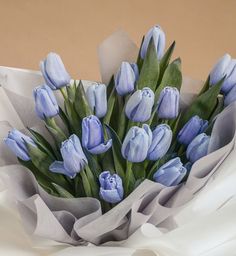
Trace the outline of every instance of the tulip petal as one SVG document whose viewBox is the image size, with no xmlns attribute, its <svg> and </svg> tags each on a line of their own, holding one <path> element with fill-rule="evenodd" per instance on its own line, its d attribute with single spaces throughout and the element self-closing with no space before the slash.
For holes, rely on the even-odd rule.
<svg viewBox="0 0 236 256">
<path fill-rule="evenodd" d="M 66 170 L 63 163 L 64 162 L 59 161 L 55 161 L 49 166 L 49 170 L 54 173 L 58 173 L 63 174 L 67 176 L 72 179 L 75 178 L 76 174 L 76 172 L 72 173 L 74 172 L 68 172 L 67 168 Z"/>
<path fill-rule="evenodd" d="M 105 143 L 100 144 L 97 146 L 93 148 L 87 150 L 91 153 L 94 154 L 100 154 L 104 153 L 108 150 L 109 150 L 112 145 L 112 139 L 109 140 Z"/>
</svg>

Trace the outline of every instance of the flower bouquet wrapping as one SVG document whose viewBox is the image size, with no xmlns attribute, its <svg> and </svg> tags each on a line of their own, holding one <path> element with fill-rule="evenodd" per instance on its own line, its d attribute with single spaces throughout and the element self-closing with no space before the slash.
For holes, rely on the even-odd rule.
<svg viewBox="0 0 236 256">
<path fill-rule="evenodd" d="M 121 32 L 116 33 L 103 42 L 99 49 L 99 57 L 103 83 L 71 79 L 58 55 L 51 52 L 40 64 L 42 75 L 38 72 L 1 68 L 1 121 L 0 126 L 1 138 L 5 138 L 1 143 L 1 175 L 3 182 L 15 199 L 23 222 L 29 233 L 56 241 L 73 245 L 83 245 L 88 242 L 98 245 L 106 242 L 125 240 L 146 222 L 167 230 L 176 228 L 175 216 L 205 186 L 234 148 L 236 124 L 235 86 L 236 82 L 235 60 L 226 55 L 217 63 L 204 83 L 182 77 L 180 58 L 170 61 L 176 43 L 173 43 L 165 52 L 165 35 L 160 27 L 154 27 L 144 37 L 139 52 L 134 44 Z M 15 154 L 10 154 L 9 149 Z"/>
</svg>

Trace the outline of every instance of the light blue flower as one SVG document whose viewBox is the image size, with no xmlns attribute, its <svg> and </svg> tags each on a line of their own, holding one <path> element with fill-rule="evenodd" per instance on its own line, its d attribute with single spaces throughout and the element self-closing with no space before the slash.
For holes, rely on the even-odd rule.
<svg viewBox="0 0 236 256">
<path fill-rule="evenodd" d="M 127 62 L 122 62 L 122 63 L 118 71 L 115 76 L 115 85 L 117 93 L 122 96 L 130 93 L 134 91 L 136 80 L 138 74 L 137 73 L 138 71 L 136 66 Z"/>
<path fill-rule="evenodd" d="M 126 136 L 123 142 L 122 147 L 122 154 L 124 158 L 131 162 L 141 162 L 145 160 L 152 141 L 152 133 L 148 125 L 144 124 L 142 128 L 135 126 L 131 127 Z"/>
<path fill-rule="evenodd" d="M 82 149 L 80 141 L 78 137 L 74 134 L 69 137 L 69 139 L 63 142 L 60 150 L 62 155 L 63 161 L 56 161 L 51 164 L 49 168 L 51 172 L 60 173 L 65 175 L 71 178 L 71 179 L 75 177 L 77 173 L 78 173 L 84 169 L 87 163 L 87 159 Z"/>
<path fill-rule="evenodd" d="M 232 87 L 232 88 L 225 97 L 224 100 L 224 106 L 227 106 L 236 101 L 236 86 Z"/>
<path fill-rule="evenodd" d="M 120 202 L 123 198 L 124 194 L 124 188 L 123 190 L 122 180 L 117 174 L 113 174 L 111 175 L 109 171 L 104 171 L 99 175 L 100 189 L 100 198 L 109 203 L 116 203 Z"/>
<path fill-rule="evenodd" d="M 195 115 L 183 126 L 179 133 L 177 137 L 177 139 L 181 144 L 188 145 L 196 136 L 204 131 L 208 125 L 208 121 L 206 120 L 201 119 L 199 116 Z"/>
<path fill-rule="evenodd" d="M 221 90 L 224 94 L 227 94 L 236 84 L 236 60 L 231 58 L 232 57 L 228 54 L 226 54 L 221 58 L 220 58 L 213 68 L 211 72 L 210 73 L 210 85 L 213 85 L 220 81 L 225 75 L 225 79 L 222 85 Z"/>
<path fill-rule="evenodd" d="M 154 181 L 155 181 L 165 186 L 174 186 L 179 184 L 182 180 L 186 174 L 187 172 L 186 168 L 183 165 L 179 157 L 175 157 L 177 158 L 172 159 L 160 167 L 156 172 L 153 177 Z"/>
<path fill-rule="evenodd" d="M 152 134 L 152 142 L 150 147 L 148 151 L 148 159 L 154 161 L 155 161 L 163 157 L 167 152 L 171 144 L 172 138 L 172 133 L 171 129 L 168 125 L 164 124 L 160 124 L 162 125 L 158 125 L 154 130 Z"/>
<path fill-rule="evenodd" d="M 66 70 L 62 61 L 59 55 L 51 52 L 47 55 L 46 59 L 40 62 L 40 68 L 46 83 L 50 88 L 54 90 L 59 89 L 70 84 L 71 77 L 70 76 Z"/>
<path fill-rule="evenodd" d="M 209 143 L 210 141 L 210 136 L 208 136 L 204 133 L 202 133 L 193 139 L 193 140 L 188 146 L 186 154 L 188 160 L 193 163 L 197 161 L 199 159 L 207 155 Z"/>
<path fill-rule="evenodd" d="M 104 84 L 94 84 L 90 86 L 89 86 L 86 92 L 87 99 L 90 107 L 95 114 L 98 118 L 101 118 L 105 116 L 107 112 L 107 96 L 106 85 Z"/>
<path fill-rule="evenodd" d="M 35 88 L 33 94 L 34 94 L 35 106 L 35 111 L 39 118 L 44 119 L 45 117 L 50 118 L 56 116 L 59 112 L 59 107 L 57 103 L 56 99 L 52 91 L 49 86 L 45 85 L 43 85 Z"/>
<path fill-rule="evenodd" d="M 151 116 L 152 112 L 152 108 L 154 104 L 154 99 L 155 97 L 153 92 L 150 88 L 146 87 L 141 90 L 138 90 L 135 92 L 133 94 L 129 99 L 126 105 L 125 110 L 126 116 L 131 120 L 135 122 L 144 122 L 148 120 Z"/>
<path fill-rule="evenodd" d="M 13 129 L 8 133 L 8 137 L 4 139 L 5 144 L 6 144 L 11 151 L 19 158 L 24 161 L 29 161 L 30 159 L 26 143 L 32 145 L 36 147 L 36 145 L 32 139 L 19 131 L 15 129 Z"/>
<path fill-rule="evenodd" d="M 141 47 L 141 58 L 144 59 L 146 55 L 147 51 L 151 38 L 153 38 L 155 47 L 157 52 L 157 56 L 159 60 L 161 59 L 164 53 L 165 47 L 165 34 L 161 28 L 160 26 L 154 26 L 148 31 L 144 38 L 144 39 L 143 43 Z"/>
<path fill-rule="evenodd" d="M 173 119 L 177 117 L 179 113 L 179 102 L 180 96 L 179 91 L 177 88 L 173 87 L 166 87 L 161 91 L 158 102 L 158 106 L 157 113 L 159 118 L 166 119 Z"/>
<path fill-rule="evenodd" d="M 83 147 L 87 149 L 90 153 L 95 154 L 101 154 L 105 152 L 111 148 L 112 144 L 112 139 L 110 139 L 106 142 L 105 142 L 102 124 L 101 123 L 99 119 L 96 116 L 92 115 L 88 117 L 85 117 L 82 121 L 82 143 Z"/>
</svg>

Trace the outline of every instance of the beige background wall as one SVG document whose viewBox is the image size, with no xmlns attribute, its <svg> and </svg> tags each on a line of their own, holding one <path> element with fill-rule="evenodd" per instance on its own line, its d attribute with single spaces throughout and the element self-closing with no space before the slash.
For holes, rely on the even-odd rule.
<svg viewBox="0 0 236 256">
<path fill-rule="evenodd" d="M 160 24 L 166 33 L 168 45 L 173 40 L 177 41 L 176 55 L 181 56 L 183 63 L 183 72 L 194 78 L 204 79 L 217 58 L 227 52 L 236 58 L 236 0 L 171 0 L 81 0 L 0 0 L 0 65 L 10 66 L 34 69 L 38 69 L 38 62 L 50 51 L 58 52 L 62 57 L 69 71 L 74 77 L 93 80 L 99 79 L 99 71 L 96 50 L 97 45 L 110 34 L 120 28 L 126 30 L 136 43 L 140 42 L 142 36 L 153 24 Z"/>
</svg>

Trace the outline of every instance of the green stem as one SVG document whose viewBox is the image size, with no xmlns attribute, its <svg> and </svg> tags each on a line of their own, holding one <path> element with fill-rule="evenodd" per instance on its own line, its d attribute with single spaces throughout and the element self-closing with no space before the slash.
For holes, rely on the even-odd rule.
<svg viewBox="0 0 236 256">
<path fill-rule="evenodd" d="M 132 162 L 127 161 L 126 170 L 125 185 L 125 193 L 127 197 L 129 193 L 129 186 L 132 173 Z"/>
<path fill-rule="evenodd" d="M 85 168 L 88 180 L 91 186 L 91 190 L 93 195 L 93 197 L 97 197 L 96 198 L 98 197 L 98 186 L 95 179 L 93 174 L 91 170 L 88 165 Z"/>
<path fill-rule="evenodd" d="M 88 180 L 87 176 L 84 170 L 83 169 L 80 173 L 82 178 L 82 181 L 86 196 L 88 197 L 92 197 L 92 193 L 89 181 Z"/>
<path fill-rule="evenodd" d="M 51 131 L 53 134 L 57 142 L 60 143 L 65 140 L 67 139 L 67 137 L 63 131 L 61 129 L 56 123 L 54 118 L 46 118 L 45 121 L 48 127 L 48 128 L 52 128 L 56 133 L 56 134 Z"/>
<path fill-rule="evenodd" d="M 65 87 L 61 87 L 63 88 L 60 88 L 60 91 L 65 101 L 66 99 L 67 101 L 67 92 Z"/>
</svg>

